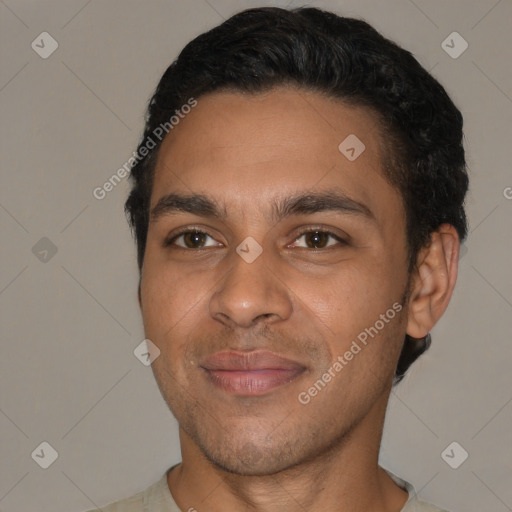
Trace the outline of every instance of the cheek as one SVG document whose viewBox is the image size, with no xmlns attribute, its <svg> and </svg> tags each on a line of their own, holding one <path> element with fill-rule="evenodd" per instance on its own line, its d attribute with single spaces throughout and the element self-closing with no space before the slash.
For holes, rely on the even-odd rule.
<svg viewBox="0 0 512 512">
<path fill-rule="evenodd" d="M 308 298 L 309 305 L 322 322 L 330 326 L 335 333 L 349 334 L 373 317 L 378 318 L 379 314 L 385 312 L 395 300 L 399 300 L 397 281 L 390 278 L 389 273 L 376 262 L 369 266 L 363 266 L 359 263 L 348 264 L 323 278 L 323 284 L 317 283 L 314 288 L 302 289 L 301 294 Z"/>
<path fill-rule="evenodd" d="M 402 338 L 402 308 L 400 303 L 404 285 L 403 280 L 390 272 L 391 266 L 375 262 L 370 267 L 355 265 L 345 268 L 324 281 L 323 292 L 309 290 L 309 306 L 319 320 L 318 326 L 328 326 L 326 339 L 333 362 L 340 356 L 344 357 L 343 363 L 349 366 L 343 371 L 344 377 L 336 381 L 340 384 L 349 381 L 360 381 L 362 386 L 369 378 L 377 386 L 390 379 Z"/>
<path fill-rule="evenodd" d="M 144 268 L 141 281 L 142 314 L 146 336 L 151 339 L 157 344 L 162 343 L 167 339 L 182 339 L 176 335 L 194 323 L 198 309 L 204 304 L 205 296 L 210 286 L 205 274 L 197 273 L 191 275 L 184 273 L 182 269 L 175 268 L 168 262 L 157 262 L 148 258 Z"/>
<path fill-rule="evenodd" d="M 187 354 L 192 334 L 196 328 L 199 316 L 199 308 L 204 308 L 204 301 L 200 301 L 206 290 L 205 283 L 198 280 L 191 281 L 189 277 L 167 267 L 153 265 L 150 271 L 145 272 L 141 281 L 142 312 L 145 336 L 155 344 L 160 351 L 160 356 L 155 359 L 152 366 L 155 377 L 166 398 L 168 404 L 173 411 L 179 404 L 176 398 L 180 389 L 193 387 L 190 381 L 190 358 Z"/>
</svg>

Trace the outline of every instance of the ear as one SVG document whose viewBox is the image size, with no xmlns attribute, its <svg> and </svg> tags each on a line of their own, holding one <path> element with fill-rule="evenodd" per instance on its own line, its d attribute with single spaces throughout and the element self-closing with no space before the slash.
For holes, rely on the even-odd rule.
<svg viewBox="0 0 512 512">
<path fill-rule="evenodd" d="M 416 268 L 411 278 L 411 291 L 409 299 L 407 334 L 414 338 L 422 338 L 428 334 L 447 308 L 456 282 L 457 276 L 460 242 L 457 232 L 454 227 L 448 224 L 443 224 L 431 234 L 431 240 L 429 245 L 419 251 L 416 263 Z"/>
</svg>

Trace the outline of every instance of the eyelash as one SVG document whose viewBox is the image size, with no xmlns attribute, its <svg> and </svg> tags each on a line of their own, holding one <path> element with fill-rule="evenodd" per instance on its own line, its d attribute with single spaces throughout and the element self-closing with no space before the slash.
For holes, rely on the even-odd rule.
<svg viewBox="0 0 512 512">
<path fill-rule="evenodd" d="M 304 235 L 309 233 L 313 233 L 324 234 L 337 241 L 339 246 L 344 246 L 348 245 L 347 241 L 341 238 L 341 237 L 330 231 L 319 227 L 317 228 L 311 227 L 300 231 L 294 239 L 294 243 Z M 298 247 L 299 249 L 303 249 L 317 251 L 323 251 L 334 248 L 336 244 L 331 245 L 327 245 L 326 247 L 320 248 Z"/>
<path fill-rule="evenodd" d="M 310 233 L 319 233 L 328 235 L 333 238 L 342 246 L 348 245 L 348 242 L 337 235 L 327 230 L 320 228 L 307 228 L 298 233 L 294 240 L 294 242 L 301 238 L 304 235 Z M 191 233 L 199 234 L 203 234 L 213 239 L 213 237 L 208 233 L 199 229 L 187 227 L 177 233 L 173 234 L 172 237 L 165 239 L 163 245 L 165 247 L 171 246 L 180 236 Z M 187 248 L 180 246 L 175 246 L 188 251 L 209 249 L 207 248 Z M 331 245 L 324 248 L 313 248 L 299 247 L 303 249 L 316 250 L 325 250 L 333 246 Z"/>
</svg>

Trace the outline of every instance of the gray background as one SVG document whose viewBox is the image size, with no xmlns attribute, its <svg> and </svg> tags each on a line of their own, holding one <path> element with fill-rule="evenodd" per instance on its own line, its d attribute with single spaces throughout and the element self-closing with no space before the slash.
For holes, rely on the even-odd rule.
<svg viewBox="0 0 512 512">
<path fill-rule="evenodd" d="M 100 201 L 91 195 L 132 155 L 142 130 L 145 105 L 164 70 L 190 39 L 243 8 L 261 5 L 304 5 L 288 1 L 261 2 L 222 0 L 157 1 L 5 0 L 0 2 L 2 44 L 0 90 L 2 169 L 0 196 L 0 225 L 3 243 L 0 276 L 1 344 L 0 371 L 0 508 L 3 512 L 80 511 L 130 495 L 152 483 L 180 457 L 175 421 L 162 400 L 151 373 L 132 353 L 144 337 L 136 297 L 137 275 L 135 249 L 122 209 L 128 188 L 125 180 Z M 308 3 L 366 20 L 411 51 L 445 86 L 465 116 L 466 147 L 472 183 L 467 206 L 472 229 L 461 258 L 458 286 L 449 309 L 433 333 L 433 345 L 393 393 L 386 422 L 381 457 L 381 464 L 412 482 L 422 498 L 457 512 L 512 511 L 511 428 L 512 424 L 511 343 L 512 277 L 510 272 L 512 188 L 510 153 L 512 109 L 511 0 L 448 1 L 399 0 L 383 1 L 339 0 Z M 470 454 L 457 470 L 447 465 L 440 453 L 455 440 Z M 45 60 L 30 45 L 45 30 L 59 43 L 58 49 Z M 470 45 L 458 58 L 452 58 L 440 44 L 456 30 Z M 49 469 L 42 469 L 31 454 L 45 440 L 59 453 Z"/>
</svg>

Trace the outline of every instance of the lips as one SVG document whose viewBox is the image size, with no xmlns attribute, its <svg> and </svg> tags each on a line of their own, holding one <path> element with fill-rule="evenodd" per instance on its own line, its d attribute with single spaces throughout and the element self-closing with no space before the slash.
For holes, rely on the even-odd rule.
<svg viewBox="0 0 512 512">
<path fill-rule="evenodd" d="M 301 364 L 268 351 L 254 351 L 252 352 L 219 352 L 209 357 L 201 366 L 213 384 L 217 387 L 229 393 L 248 396 L 264 394 L 274 389 L 289 383 L 305 371 L 305 367 Z"/>
</svg>

